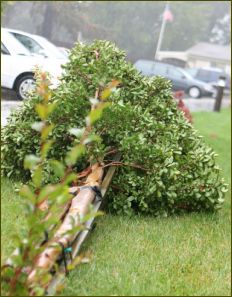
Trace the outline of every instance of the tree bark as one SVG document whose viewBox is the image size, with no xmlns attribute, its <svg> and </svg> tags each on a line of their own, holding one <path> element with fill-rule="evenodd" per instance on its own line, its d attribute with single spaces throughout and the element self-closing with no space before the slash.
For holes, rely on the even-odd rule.
<svg viewBox="0 0 232 297">
<path fill-rule="evenodd" d="M 49 3 L 49 2 L 45 4 L 46 6 L 45 5 L 44 19 L 42 23 L 41 30 L 40 34 L 50 40 L 51 38 L 52 40 L 52 32 L 53 26 L 52 26 L 54 22 L 55 18 L 54 9 L 52 6 L 56 4 L 52 3 Z"/>
<path fill-rule="evenodd" d="M 55 262 L 60 254 L 61 253 L 60 248 L 61 244 L 64 248 L 68 247 L 68 244 L 71 243 L 75 235 L 67 233 L 67 232 L 72 230 L 73 227 L 80 225 L 80 218 L 88 213 L 90 204 L 94 201 L 95 193 L 89 188 L 85 188 L 76 195 L 72 200 L 71 206 L 61 225 L 55 234 L 53 239 L 49 241 L 46 245 L 46 247 L 42 253 L 38 255 L 37 259 L 35 260 L 34 267 L 28 277 L 28 284 L 31 284 L 36 281 L 36 276 L 38 268 L 48 271 L 53 267 Z M 85 183 L 85 186 L 100 186 L 102 180 L 103 174 L 103 168 L 99 164 L 95 164 L 91 167 L 92 171 L 88 176 Z"/>
</svg>

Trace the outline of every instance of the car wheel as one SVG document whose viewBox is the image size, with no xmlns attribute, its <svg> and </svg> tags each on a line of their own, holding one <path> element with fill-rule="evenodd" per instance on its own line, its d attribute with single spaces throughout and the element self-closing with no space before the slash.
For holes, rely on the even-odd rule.
<svg viewBox="0 0 232 297">
<path fill-rule="evenodd" d="M 33 74 L 27 74 L 19 79 L 16 84 L 16 92 L 18 99 L 23 100 L 24 100 L 28 98 L 28 93 L 32 91 L 35 87 L 35 80 Z"/>
<path fill-rule="evenodd" d="M 200 98 L 201 96 L 201 91 L 198 87 L 194 86 L 192 87 L 190 87 L 188 91 L 188 94 L 191 96 L 189 97 L 196 98 Z"/>
</svg>

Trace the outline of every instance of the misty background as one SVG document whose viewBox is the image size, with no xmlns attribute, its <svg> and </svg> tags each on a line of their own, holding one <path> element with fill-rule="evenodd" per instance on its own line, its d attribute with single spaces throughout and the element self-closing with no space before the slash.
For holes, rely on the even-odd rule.
<svg viewBox="0 0 232 297">
<path fill-rule="evenodd" d="M 133 62 L 140 58 L 153 59 L 159 35 L 165 3 L 164 1 L 115 1 L 117 2 L 109 1 L 105 2 L 101 1 L 94 2 L 90 1 L 67 1 L 63 2 L 55 1 L 12 1 L 12 5 L 7 5 L 2 16 L 2 27 L 21 30 L 28 32 L 44 36 L 58 46 L 72 48 L 75 42 L 79 41 L 90 42 L 95 39 L 105 39 L 113 41 L 121 48 L 126 51 L 128 59 Z M 173 22 L 167 23 L 161 51 L 183 51 L 199 42 L 206 42 L 223 45 L 230 45 L 230 28 L 231 10 L 229 1 L 194 1 L 190 2 L 174 1 L 170 1 L 170 7 L 174 18 Z"/>
</svg>

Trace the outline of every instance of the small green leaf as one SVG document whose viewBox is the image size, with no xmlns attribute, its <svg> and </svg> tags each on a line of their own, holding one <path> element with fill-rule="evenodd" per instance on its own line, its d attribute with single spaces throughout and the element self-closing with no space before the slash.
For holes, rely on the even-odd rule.
<svg viewBox="0 0 232 297">
<path fill-rule="evenodd" d="M 109 106 L 110 106 L 110 103 L 108 102 L 106 103 L 104 103 L 99 106 L 95 109 L 91 110 L 91 112 L 90 112 L 88 117 L 90 124 L 94 124 L 95 122 L 101 118 L 103 110 Z"/>
<path fill-rule="evenodd" d="M 35 186 L 38 188 L 41 186 L 42 182 L 42 169 L 39 165 L 35 170 L 32 175 L 32 180 Z"/>
<path fill-rule="evenodd" d="M 19 193 L 20 196 L 28 199 L 33 203 L 34 203 L 36 198 L 34 193 L 31 190 L 28 185 L 23 185 L 20 190 Z"/>
<path fill-rule="evenodd" d="M 24 168 L 26 169 L 30 169 L 30 170 L 34 169 L 37 164 L 41 161 L 41 159 L 34 155 L 28 155 L 25 157 L 24 164 Z"/>
<path fill-rule="evenodd" d="M 41 155 L 43 159 L 45 159 L 47 155 L 48 152 L 52 146 L 52 144 L 55 142 L 52 140 L 50 140 L 45 143 L 44 144 L 41 150 Z"/>
<path fill-rule="evenodd" d="M 228 191 L 228 188 L 224 187 L 222 187 L 221 190 L 224 194 L 225 193 Z"/>
<path fill-rule="evenodd" d="M 45 120 L 47 117 L 47 107 L 45 105 L 41 104 L 37 104 L 35 107 L 37 113 L 42 120 Z"/>
<path fill-rule="evenodd" d="M 81 156 L 85 153 L 85 149 L 84 145 L 80 144 L 79 144 L 75 146 L 68 152 L 68 153 L 65 160 L 67 165 L 70 166 L 70 165 L 74 165 L 76 163 L 77 159 L 81 158 L 79 157 Z"/>
<path fill-rule="evenodd" d="M 56 160 L 53 160 L 49 161 L 56 176 L 60 177 L 60 178 L 64 176 L 65 168 L 64 166 L 60 161 Z"/>
<path fill-rule="evenodd" d="M 161 195 L 161 193 L 158 189 L 157 193 L 157 197 L 159 197 L 160 199 Z"/>
<path fill-rule="evenodd" d="M 71 199 L 72 199 L 73 196 L 67 192 L 65 192 L 63 193 L 56 198 L 56 200 L 59 205 L 63 205 L 64 204 Z"/>
<path fill-rule="evenodd" d="M 15 274 L 14 268 L 9 266 L 9 267 L 4 268 L 3 276 L 7 278 L 11 279 Z"/>
<path fill-rule="evenodd" d="M 110 95 L 112 93 L 112 89 L 111 88 L 107 88 L 103 90 L 100 97 L 102 100 L 106 100 Z"/>
<path fill-rule="evenodd" d="M 41 136 L 42 141 L 45 141 L 54 128 L 54 124 L 53 124 L 46 126 L 42 129 Z"/>
<path fill-rule="evenodd" d="M 21 255 L 19 254 L 15 255 L 12 255 L 11 259 L 14 265 L 18 266 L 22 266 L 23 264 L 23 260 Z"/>
<path fill-rule="evenodd" d="M 67 185 L 71 183 L 72 182 L 77 179 L 77 174 L 73 173 L 70 173 L 66 178 L 64 182 L 64 185 Z"/>
<path fill-rule="evenodd" d="M 91 111 L 89 115 L 90 124 L 93 124 L 94 123 L 101 118 L 102 114 L 102 109 L 100 108 L 96 108 L 98 109 L 91 110 Z"/>
<path fill-rule="evenodd" d="M 38 197 L 38 202 L 41 202 L 42 201 L 49 196 L 49 194 L 53 193 L 55 189 L 55 186 L 51 185 L 47 185 L 42 188 L 40 193 Z"/>
<path fill-rule="evenodd" d="M 68 187 L 66 185 L 62 184 L 58 184 L 54 186 L 53 187 L 53 191 L 50 192 L 48 197 L 47 198 L 51 201 L 57 198 L 58 196 L 63 194 L 64 193 L 69 193 L 68 191 Z"/>
<path fill-rule="evenodd" d="M 57 105 L 57 102 L 52 102 L 54 103 L 49 103 L 47 106 L 47 116 L 51 114 L 53 112 Z"/>
<path fill-rule="evenodd" d="M 48 118 L 48 117 L 53 111 L 57 105 L 57 103 L 43 104 L 40 103 L 35 106 L 35 108 L 37 113 L 42 120 L 44 120 Z"/>
<path fill-rule="evenodd" d="M 109 83 L 108 87 L 105 88 L 101 93 L 100 97 L 102 100 L 106 100 L 111 94 L 120 83 L 121 82 L 117 80 L 113 80 Z"/>
<path fill-rule="evenodd" d="M 91 134 L 93 135 L 89 135 L 88 138 L 85 139 L 83 143 L 85 144 L 85 145 L 90 143 L 93 142 L 99 142 L 97 143 L 101 142 L 102 138 L 101 140 L 101 137 L 95 134 Z"/>
</svg>

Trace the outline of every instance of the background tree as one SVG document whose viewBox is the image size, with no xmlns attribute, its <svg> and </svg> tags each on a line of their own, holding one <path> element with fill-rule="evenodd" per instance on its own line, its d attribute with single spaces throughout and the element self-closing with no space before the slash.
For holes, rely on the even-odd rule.
<svg viewBox="0 0 232 297">
<path fill-rule="evenodd" d="M 57 1 L 18 1 L 12 6 L 7 7 L 3 19 L 3 25 L 7 27 L 15 28 L 42 35 L 46 37 L 58 45 L 63 46 L 72 47 L 77 40 L 78 32 L 82 32 L 83 37 L 85 41 L 90 42 L 95 39 L 105 39 L 116 42 L 116 44 L 127 52 L 129 60 L 134 61 L 141 58 L 153 59 L 157 43 L 161 25 L 162 15 L 165 5 L 165 1 L 67 1 L 63 2 Z M 230 43 L 230 3 L 227 1 L 171 1 L 170 5 L 174 18 L 173 22 L 167 24 L 161 50 L 183 51 L 192 46 L 196 43 L 202 41 L 217 43 L 226 45 Z"/>
<path fill-rule="evenodd" d="M 211 32 L 210 42 L 211 40 L 211 42 L 224 45 L 228 45 L 231 41 L 231 29 L 230 31 L 231 25 L 231 18 L 230 14 L 227 14 L 222 17 L 223 18 L 217 19 L 217 21 Z"/>
<path fill-rule="evenodd" d="M 6 7 L 8 5 L 13 3 L 13 1 L 1 1 L 1 14 L 2 14 Z"/>
<path fill-rule="evenodd" d="M 112 29 L 113 33 L 111 37 L 118 44 L 128 52 L 130 59 L 134 60 L 142 57 L 153 58 L 158 38 L 162 20 L 162 14 L 166 3 L 160 1 L 154 2 L 147 1 L 113 2 L 94 2 L 88 8 L 88 13 L 93 21 L 104 26 Z M 212 31 L 218 19 L 219 20 L 229 13 L 229 2 L 223 1 L 207 2 L 209 1 L 195 2 L 170 1 L 171 10 L 175 20 L 171 23 L 167 23 L 164 40 L 163 41 L 162 50 L 176 50 L 178 51 L 185 50 L 198 42 L 203 41 L 209 42 L 212 35 Z M 221 26 L 221 31 L 229 33 L 226 42 L 230 43 L 230 37 L 229 26 Z"/>
<path fill-rule="evenodd" d="M 95 25 L 82 10 L 90 4 L 86 3 L 79 3 L 79 1 L 67 1 L 63 2 L 57 1 L 19 1 L 14 3 L 14 5 L 6 9 L 3 18 L 3 26 L 28 32 L 34 34 L 39 34 L 49 39 L 57 45 L 62 46 L 72 47 L 77 40 L 78 32 L 82 32 L 86 37 L 94 39 L 95 38 L 100 38 L 100 33 L 104 32 L 107 38 L 107 30 L 99 25 Z"/>
</svg>

